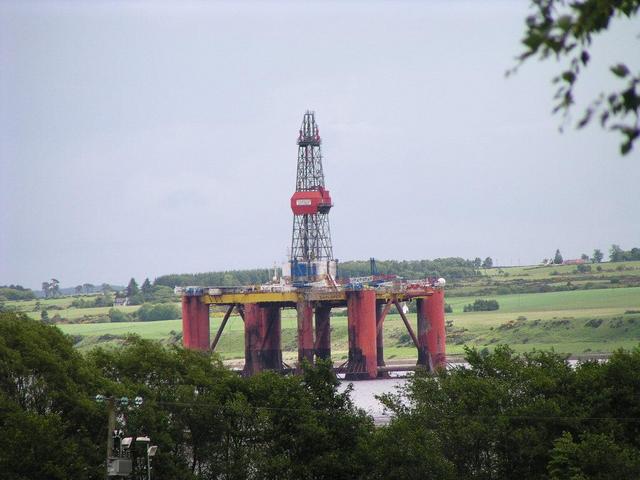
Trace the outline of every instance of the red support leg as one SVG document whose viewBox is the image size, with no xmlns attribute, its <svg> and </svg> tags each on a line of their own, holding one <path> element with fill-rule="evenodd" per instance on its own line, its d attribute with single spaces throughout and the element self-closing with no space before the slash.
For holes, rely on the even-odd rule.
<svg viewBox="0 0 640 480">
<path fill-rule="evenodd" d="M 429 326 L 426 305 L 426 298 L 419 298 L 416 300 L 417 318 L 417 322 L 418 356 L 417 365 L 421 365 L 427 368 L 431 371 L 433 367 L 429 353 L 427 337 L 428 337 Z"/>
<path fill-rule="evenodd" d="M 281 329 L 281 311 L 280 306 L 276 305 L 262 306 L 263 314 L 263 318 L 265 322 L 265 336 L 263 340 L 261 351 L 263 368 L 273 370 L 282 370 Z"/>
<path fill-rule="evenodd" d="M 313 363 L 314 348 L 313 327 L 313 310 L 310 302 L 302 300 L 297 303 L 297 317 L 298 351 L 298 368 L 300 368 L 304 360 Z"/>
<path fill-rule="evenodd" d="M 426 305 L 426 312 L 430 327 L 427 336 L 427 340 L 429 351 L 431 355 L 431 361 L 434 369 L 445 368 L 446 364 L 446 335 L 444 305 L 444 290 L 436 290 L 432 296 L 427 298 Z"/>
<path fill-rule="evenodd" d="M 245 365 L 243 371 L 244 375 L 252 375 L 263 370 L 261 351 L 261 347 L 264 339 L 264 310 L 256 304 L 246 304 L 244 308 L 245 354 Z"/>
<path fill-rule="evenodd" d="M 347 293 L 349 349 L 349 358 L 346 379 L 372 379 L 377 377 L 376 316 L 376 296 L 374 290 L 361 290 Z"/>
<path fill-rule="evenodd" d="M 182 296 L 182 315 L 183 337 L 183 344 L 186 348 L 200 350 L 208 350 L 210 340 L 209 311 L 209 305 L 202 302 L 200 298 L 195 296 Z"/>
<path fill-rule="evenodd" d="M 446 337 L 444 307 L 444 290 L 436 290 L 432 296 L 417 300 L 418 324 L 418 364 L 428 367 L 430 371 L 440 368 L 444 368 L 446 361 Z"/>
<path fill-rule="evenodd" d="M 317 358 L 326 359 L 331 359 L 331 342 L 330 319 L 331 306 L 318 306 L 315 310 L 315 323 L 316 339 L 315 352 Z"/>
</svg>

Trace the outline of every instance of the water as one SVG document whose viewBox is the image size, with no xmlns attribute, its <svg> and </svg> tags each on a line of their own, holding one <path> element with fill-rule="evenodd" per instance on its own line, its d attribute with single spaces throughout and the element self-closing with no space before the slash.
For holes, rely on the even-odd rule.
<svg viewBox="0 0 640 480">
<path fill-rule="evenodd" d="M 396 387 L 406 384 L 407 378 L 391 378 L 387 379 L 365 380 L 350 382 L 342 380 L 339 390 L 343 392 L 350 383 L 354 386 L 351 393 L 351 397 L 355 405 L 364 410 L 374 418 L 374 422 L 379 425 L 389 423 L 391 417 L 389 413 L 384 411 L 384 407 L 374 396 L 386 393 L 396 393 Z"/>
</svg>

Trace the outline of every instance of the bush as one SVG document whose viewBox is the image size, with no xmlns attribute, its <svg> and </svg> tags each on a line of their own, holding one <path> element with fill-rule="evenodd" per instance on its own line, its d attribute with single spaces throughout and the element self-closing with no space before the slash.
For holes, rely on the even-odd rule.
<svg viewBox="0 0 640 480">
<path fill-rule="evenodd" d="M 577 272 L 582 273 L 586 273 L 591 272 L 592 269 L 590 265 L 584 264 L 579 264 L 581 265 L 577 265 L 576 270 Z"/>
<path fill-rule="evenodd" d="M 181 318 L 181 313 L 177 306 L 171 303 L 157 304 L 153 304 L 144 303 L 136 313 L 139 320 L 144 321 L 173 320 Z"/>
<path fill-rule="evenodd" d="M 0 295 L 4 300 L 2 301 L 11 300 L 30 300 L 35 299 L 35 295 L 32 290 L 23 287 L 19 285 L 11 285 L 7 286 L 0 286 Z"/>
<path fill-rule="evenodd" d="M 132 316 L 121 310 L 118 310 L 112 307 L 109 311 L 108 315 L 111 322 L 116 323 L 125 322 L 129 322 L 133 321 Z"/>
<path fill-rule="evenodd" d="M 499 303 L 495 300 L 490 300 L 478 299 L 472 304 L 465 305 L 463 310 L 464 312 L 483 311 L 494 311 L 499 309 Z"/>
<path fill-rule="evenodd" d="M 105 307 L 113 305 L 113 300 L 110 294 L 101 294 L 103 295 L 94 296 L 86 298 L 76 298 L 72 301 L 71 306 L 77 308 L 86 308 Z"/>
<path fill-rule="evenodd" d="M 453 313 L 453 311 L 451 305 L 447 303 L 445 303 L 445 305 L 444 309 L 445 313 Z"/>
</svg>

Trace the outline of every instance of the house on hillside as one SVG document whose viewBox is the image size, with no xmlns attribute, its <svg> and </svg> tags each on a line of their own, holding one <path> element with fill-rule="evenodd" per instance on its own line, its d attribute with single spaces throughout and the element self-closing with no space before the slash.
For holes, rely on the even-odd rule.
<svg viewBox="0 0 640 480">
<path fill-rule="evenodd" d="M 113 305 L 114 307 L 121 306 L 127 306 L 128 304 L 128 297 L 117 297 L 114 299 L 114 303 Z"/>
<path fill-rule="evenodd" d="M 587 262 L 583 259 L 569 259 L 563 261 L 563 265 L 578 265 L 586 263 Z"/>
</svg>

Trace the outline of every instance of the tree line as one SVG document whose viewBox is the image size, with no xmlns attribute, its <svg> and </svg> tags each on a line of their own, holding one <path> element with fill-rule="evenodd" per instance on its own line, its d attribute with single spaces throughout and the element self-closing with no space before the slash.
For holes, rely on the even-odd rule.
<svg viewBox="0 0 640 480">
<path fill-rule="evenodd" d="M 475 260 L 468 260 L 457 257 L 428 260 L 419 260 L 407 261 L 385 260 L 375 261 L 380 274 L 396 275 L 408 279 L 418 279 L 430 277 L 443 277 L 454 280 L 480 275 L 479 269 L 483 263 L 479 258 Z M 273 270 L 265 269 L 252 269 L 250 270 L 236 270 L 190 274 L 171 274 L 161 276 L 155 279 L 154 285 L 162 285 L 170 287 L 196 285 L 210 285 L 231 286 L 267 283 L 273 277 Z M 338 264 L 338 278 L 344 278 L 366 276 L 371 274 L 370 260 L 362 261 L 347 261 Z M 492 265 L 492 260 L 488 256 L 484 263 L 488 262 Z"/>
<path fill-rule="evenodd" d="M 572 369 L 562 356 L 547 351 L 518 355 L 504 345 L 492 352 L 472 350 L 466 352 L 469 368 L 457 368 L 432 375 L 418 374 L 406 384 L 403 393 L 383 395 L 382 400 L 394 416 L 389 425 L 375 428 L 372 418 L 353 404 L 349 388 L 341 392 L 329 362 L 306 368 L 301 375 L 285 376 L 267 372 L 247 379 L 223 367 L 217 356 L 130 337 L 122 349 L 96 349 L 84 355 L 73 349 L 70 339 L 57 329 L 15 313 L 0 313 L 0 469 L 7 478 L 22 479 L 104 478 L 107 416 L 105 405 L 94 401 L 96 395 L 144 399 L 140 407 L 119 407 L 117 427 L 129 436 L 148 435 L 159 448 L 152 465 L 154 479 L 487 479 L 632 479 L 640 475 L 640 349 L 617 352 L 606 363 L 586 362 Z"/>
</svg>

